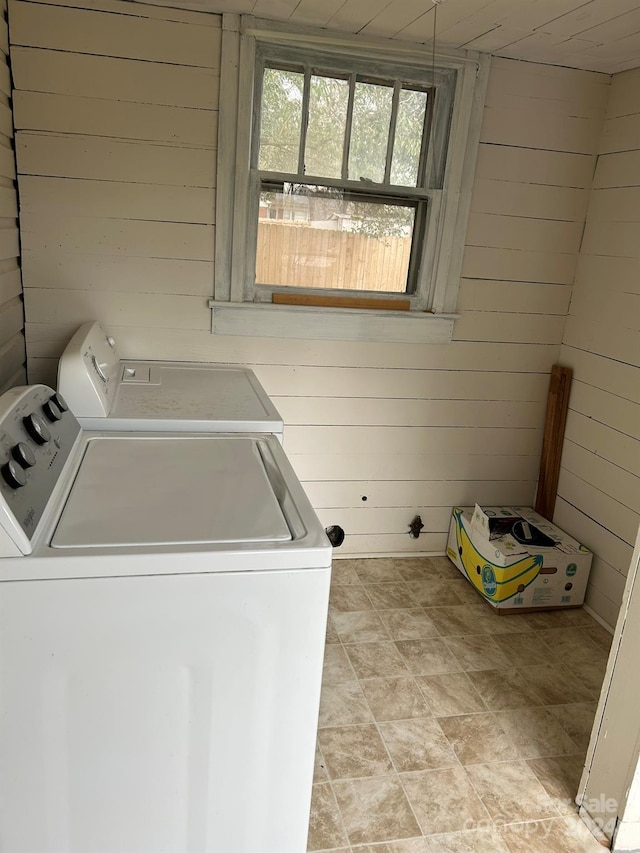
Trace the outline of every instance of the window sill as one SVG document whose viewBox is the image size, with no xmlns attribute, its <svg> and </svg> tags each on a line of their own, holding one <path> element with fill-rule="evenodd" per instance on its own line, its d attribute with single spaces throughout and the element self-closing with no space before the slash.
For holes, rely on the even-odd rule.
<svg viewBox="0 0 640 853">
<path fill-rule="evenodd" d="M 221 335 L 329 340 L 417 343 L 446 343 L 451 341 L 454 321 L 460 315 L 454 314 L 434 314 L 418 312 L 406 312 L 277 305 L 258 303 L 233 303 L 210 300 L 209 306 L 212 310 L 212 333 Z"/>
</svg>

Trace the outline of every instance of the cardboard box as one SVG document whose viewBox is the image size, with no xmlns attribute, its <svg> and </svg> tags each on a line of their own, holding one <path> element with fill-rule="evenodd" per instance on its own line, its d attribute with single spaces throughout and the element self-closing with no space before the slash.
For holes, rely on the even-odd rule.
<svg viewBox="0 0 640 853">
<path fill-rule="evenodd" d="M 518 610 L 537 610 L 580 606 L 584 600 L 592 559 L 592 553 L 578 542 L 528 507 L 496 507 L 480 508 L 477 504 L 473 512 L 456 506 L 453 510 L 446 553 L 460 571 L 489 603 L 502 612 L 512 612 Z"/>
</svg>

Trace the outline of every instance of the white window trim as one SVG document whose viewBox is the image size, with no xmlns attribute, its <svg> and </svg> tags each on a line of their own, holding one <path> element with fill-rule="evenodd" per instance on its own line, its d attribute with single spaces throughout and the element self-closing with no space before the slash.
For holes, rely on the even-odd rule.
<svg viewBox="0 0 640 853">
<path fill-rule="evenodd" d="M 280 23 L 227 13 L 223 15 L 217 182 L 214 299 L 210 301 L 213 332 L 223 334 L 353 340 L 375 340 L 441 342 L 451 339 L 455 314 L 488 75 L 490 56 L 468 51 L 436 52 L 436 64 L 458 70 L 444 184 L 432 214 L 438 221 L 429 229 L 423 251 L 435 264 L 436 274 L 432 286 L 432 302 L 429 311 L 398 312 L 357 309 L 300 308 L 255 301 L 257 292 L 250 283 L 246 248 L 254 229 L 249 220 L 251 140 L 256 43 L 261 40 L 286 45 L 306 45 L 326 52 L 331 50 L 381 60 L 429 67 L 432 55 L 422 46 L 371 39 L 332 32 L 292 28 Z"/>
</svg>

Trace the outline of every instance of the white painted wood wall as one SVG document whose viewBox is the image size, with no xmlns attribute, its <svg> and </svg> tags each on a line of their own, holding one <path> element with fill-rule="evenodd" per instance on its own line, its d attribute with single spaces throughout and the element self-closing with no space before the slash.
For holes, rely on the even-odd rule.
<svg viewBox="0 0 640 853">
<path fill-rule="evenodd" d="M 78 323 L 100 319 L 128 356 L 251 364 L 286 419 L 285 447 L 324 523 L 341 523 L 348 533 L 343 553 L 443 552 L 451 507 L 455 504 L 532 502 L 536 480 L 549 370 L 558 357 L 610 83 L 605 75 L 496 59 L 492 66 L 460 296 L 461 320 L 456 323 L 454 343 L 443 345 L 335 342 L 211 336 L 207 300 L 212 294 L 219 43 L 218 17 L 107 0 L 50 0 L 47 4 L 11 0 L 10 10 L 30 380 L 54 381 L 58 355 Z M 406 526 L 420 512 L 427 527 L 418 541 L 409 537 Z"/>
<path fill-rule="evenodd" d="M 555 520 L 593 549 L 596 554 L 587 595 L 588 604 L 611 625 L 615 624 L 640 519 L 640 69 L 614 75 L 580 258 L 560 359 L 574 370 Z"/>
<path fill-rule="evenodd" d="M 8 30 L 6 18 L 6 0 L 0 0 L 0 393 L 15 385 L 24 383 L 26 379 L 25 367 L 24 312 L 22 300 L 22 286 L 19 265 L 20 250 L 17 218 L 18 214 L 17 195 L 15 187 L 16 172 L 13 145 L 13 125 L 11 105 L 11 78 L 8 62 L 9 49 Z"/>
</svg>

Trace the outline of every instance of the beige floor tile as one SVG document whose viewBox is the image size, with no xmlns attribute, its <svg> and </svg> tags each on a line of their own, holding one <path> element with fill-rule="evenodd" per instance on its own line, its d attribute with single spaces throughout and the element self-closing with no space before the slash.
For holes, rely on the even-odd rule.
<svg viewBox="0 0 640 853">
<path fill-rule="evenodd" d="M 360 583 L 355 567 L 360 561 L 352 559 L 334 559 L 332 563 L 332 577 L 331 579 L 332 585 L 347 585 Z"/>
<path fill-rule="evenodd" d="M 336 586 L 331 587 L 329 602 L 331 610 L 336 612 L 345 611 L 360 611 L 373 609 L 373 606 L 364 588 L 361 584 L 352 584 L 354 585 Z"/>
<path fill-rule="evenodd" d="M 330 614 L 329 614 L 327 619 L 326 640 L 326 644 L 332 644 L 339 643 L 340 639 L 336 631 L 334 623 Z"/>
<path fill-rule="evenodd" d="M 379 615 L 392 639 L 397 640 L 417 639 L 438 636 L 438 630 L 433 622 L 422 608 L 411 609 L 383 610 Z"/>
<path fill-rule="evenodd" d="M 488 630 L 485 619 L 484 605 L 465 605 L 458 606 L 426 607 L 425 611 L 437 628 L 442 637 L 470 634 L 486 634 Z"/>
<path fill-rule="evenodd" d="M 589 691 L 591 699 L 597 700 L 600 695 L 606 668 L 606 660 L 593 661 L 573 663 L 570 668 L 572 673 L 585 688 Z"/>
<path fill-rule="evenodd" d="M 389 640 L 389 635 L 378 614 L 372 610 L 356 611 L 334 612 L 332 617 L 337 634 L 344 643 L 363 642 L 368 642 L 380 640 Z"/>
<path fill-rule="evenodd" d="M 492 826 L 487 828 L 430 836 L 426 840 L 428 853 L 509 853 L 508 849 L 499 834 L 497 829 Z"/>
<path fill-rule="evenodd" d="M 329 779 L 324 761 L 324 757 L 322 755 L 319 744 L 317 742 L 315 755 L 313 783 L 325 782 Z"/>
<path fill-rule="evenodd" d="M 534 666 L 549 663 L 552 659 L 548 645 L 537 639 L 537 635 L 527 632 L 520 634 L 513 634 L 494 636 L 494 641 L 499 647 L 507 660 L 512 666 L 519 667 Z"/>
<path fill-rule="evenodd" d="M 358 778 L 369 776 L 381 776 L 392 772 L 393 768 L 383 742 L 375 725 L 362 725 L 320 729 L 318 735 L 318 739 L 328 773 L 331 780 Z"/>
<path fill-rule="evenodd" d="M 346 681 L 356 681 L 356 675 L 351 665 L 344 648 L 340 645 L 327 645 L 325 649 L 323 675 L 323 684 L 334 684 Z"/>
<path fill-rule="evenodd" d="M 443 571 L 436 561 L 441 558 L 411 557 L 406 558 L 396 558 L 394 561 L 400 575 L 405 581 L 430 581 L 436 578 L 442 579 L 448 577 Z"/>
<path fill-rule="evenodd" d="M 402 720 L 431 716 L 431 712 L 420 689 L 413 678 L 368 679 L 361 682 L 362 689 L 372 713 L 377 721 Z"/>
<path fill-rule="evenodd" d="M 576 663 L 581 664 L 587 662 L 606 663 L 609 654 L 599 645 L 591 640 L 581 628 L 563 628 L 540 631 L 536 633 L 549 647 L 554 657 L 559 663 L 570 666 Z"/>
<path fill-rule="evenodd" d="M 489 609 L 483 600 L 483 598 L 469 580 L 459 575 L 457 578 L 452 578 L 449 582 L 453 591 L 463 604 L 476 605 L 480 604 L 488 610 Z"/>
<path fill-rule="evenodd" d="M 458 637 L 449 637 L 445 638 L 446 645 L 453 653 L 464 671 L 482 670 L 507 667 L 509 662 L 499 647 L 490 635 L 482 634 L 480 635 L 462 635 Z"/>
<path fill-rule="evenodd" d="M 391 776 L 336 782 L 333 786 L 346 830 L 352 845 L 366 844 L 412 838 L 420 835 L 420 830 L 398 777 L 392 774 Z"/>
<path fill-rule="evenodd" d="M 371 559 L 362 559 L 354 561 L 354 567 L 359 579 L 362 583 L 369 584 L 395 582 L 402 582 L 403 579 L 398 569 L 397 560 L 392 558 L 373 558 Z"/>
<path fill-rule="evenodd" d="M 450 581 L 439 579 L 426 581 L 407 581 L 407 585 L 415 597 L 418 604 L 425 607 L 446 606 L 452 606 L 461 605 L 462 601 L 458 598 Z"/>
<path fill-rule="evenodd" d="M 407 557 L 334 560 L 327 635 L 308 850 L 321 853 L 597 853 L 602 850 L 581 822 L 575 822 L 575 797 L 612 636 L 582 609 L 503 616 L 486 604 L 448 558 Z"/>
<path fill-rule="evenodd" d="M 592 732 L 597 704 L 593 702 L 553 706 L 549 708 L 550 712 L 580 749 L 586 751 Z"/>
<path fill-rule="evenodd" d="M 591 627 L 596 626 L 601 627 L 599 624 L 585 609 L 581 607 L 579 608 L 570 608 L 565 610 L 568 619 L 571 624 L 577 627 Z"/>
<path fill-rule="evenodd" d="M 472 671 L 468 673 L 470 679 L 478 693 L 482 698 L 488 709 L 492 711 L 509 710 L 541 704 L 529 686 L 528 679 L 522 675 L 530 670 L 528 669 L 507 668 L 478 671 Z"/>
<path fill-rule="evenodd" d="M 516 761 L 493 764 L 481 764 L 467 767 L 467 773 L 475 789 L 495 824 L 500 825 L 529 820 L 538 820 L 557 816 L 558 813 L 552 800 L 526 763 Z"/>
<path fill-rule="evenodd" d="M 608 655 L 610 650 L 613 639 L 613 635 L 609 633 L 606 629 L 597 623 L 590 626 L 581 626 L 583 631 L 589 638 L 593 642 L 597 645 Z"/>
<path fill-rule="evenodd" d="M 536 704 L 547 705 L 554 705 L 588 701 L 592 697 L 590 691 L 576 678 L 568 667 L 555 664 L 538 667 L 529 667 L 518 670 L 521 681 L 530 692 Z"/>
<path fill-rule="evenodd" d="M 481 801 L 475 792 L 464 770 L 459 767 L 438 770 L 401 774 L 402 784 L 424 834 L 429 835 L 479 828 L 478 824 L 486 826 L 488 815 Z"/>
<path fill-rule="evenodd" d="M 551 714 L 547 708 L 524 708 L 512 711 L 495 712 L 500 724 L 518 751 L 521 758 L 528 759 L 573 754 L 579 751 L 579 747 L 570 738 Z"/>
<path fill-rule="evenodd" d="M 489 713 L 443 717 L 438 719 L 441 728 L 454 750 L 457 757 L 463 765 L 480 764 L 516 759 L 518 755 L 514 746 L 502 730 L 495 716 Z"/>
<path fill-rule="evenodd" d="M 352 681 L 323 685 L 320 704 L 319 723 L 319 728 L 363 724 L 373 722 L 373 717 L 358 681 Z"/>
<path fill-rule="evenodd" d="M 416 676 L 416 680 L 422 691 L 432 712 L 436 716 L 444 716 L 466 714 L 486 711 L 486 706 L 471 682 L 467 674 L 462 672 L 456 672 L 439 675 L 427 676 Z"/>
<path fill-rule="evenodd" d="M 349 658 L 358 677 L 362 679 L 384 677 L 404 676 L 408 675 L 408 669 L 395 644 L 390 642 L 377 642 L 353 644 L 345 646 Z"/>
<path fill-rule="evenodd" d="M 379 729 L 397 771 L 402 772 L 420 770 L 428 770 L 458 765 L 456 755 L 434 717 L 418 719 L 379 723 Z"/>
<path fill-rule="evenodd" d="M 422 836 L 418 838 L 405 839 L 372 845 L 356 846 L 351 848 L 352 853 L 428 853 L 427 842 Z"/>
<path fill-rule="evenodd" d="M 581 819 L 577 817 L 566 817 L 552 820 L 540 821 L 529 823 L 514 824 L 500 829 L 501 836 L 508 846 L 510 853 L 603 853 L 603 848 L 595 839 Z"/>
<path fill-rule="evenodd" d="M 407 608 L 413 608 L 418 606 L 417 602 L 407 586 L 403 581 L 399 583 L 366 584 L 365 588 L 370 599 L 377 610 L 383 610 Z"/>
<path fill-rule="evenodd" d="M 567 608 L 553 611 L 541 611 L 537 613 L 528 614 L 527 619 L 531 624 L 534 630 L 539 630 L 560 628 L 571 627 L 575 626 L 577 621 L 582 617 L 577 614 L 587 615 L 580 609 L 575 609 Z"/>
<path fill-rule="evenodd" d="M 462 670 L 460 664 L 442 639 L 429 638 L 420 640 L 397 641 L 396 645 L 411 672 L 417 675 L 429 675 Z"/>
<path fill-rule="evenodd" d="M 558 811 L 569 814 L 576 812 L 575 797 L 577 793 L 584 762 L 582 755 L 575 755 L 529 760 L 527 763 L 554 802 Z"/>
<path fill-rule="evenodd" d="M 313 785 L 313 792 L 310 817 L 309 832 L 307 851 L 318 851 L 341 847 L 348 843 L 346 832 L 343 825 L 341 816 L 330 784 L 326 783 Z"/>
<path fill-rule="evenodd" d="M 459 570 L 451 561 L 447 556 L 437 556 L 435 557 L 427 558 L 436 572 L 443 578 L 447 579 L 448 578 L 456 579 L 461 577 L 461 574 Z"/>
<path fill-rule="evenodd" d="M 525 633 L 532 631 L 533 629 L 530 624 L 525 620 L 526 614 L 517 613 L 505 613 L 486 605 L 485 610 L 486 614 L 484 618 L 489 633 L 495 635 Z"/>
</svg>

